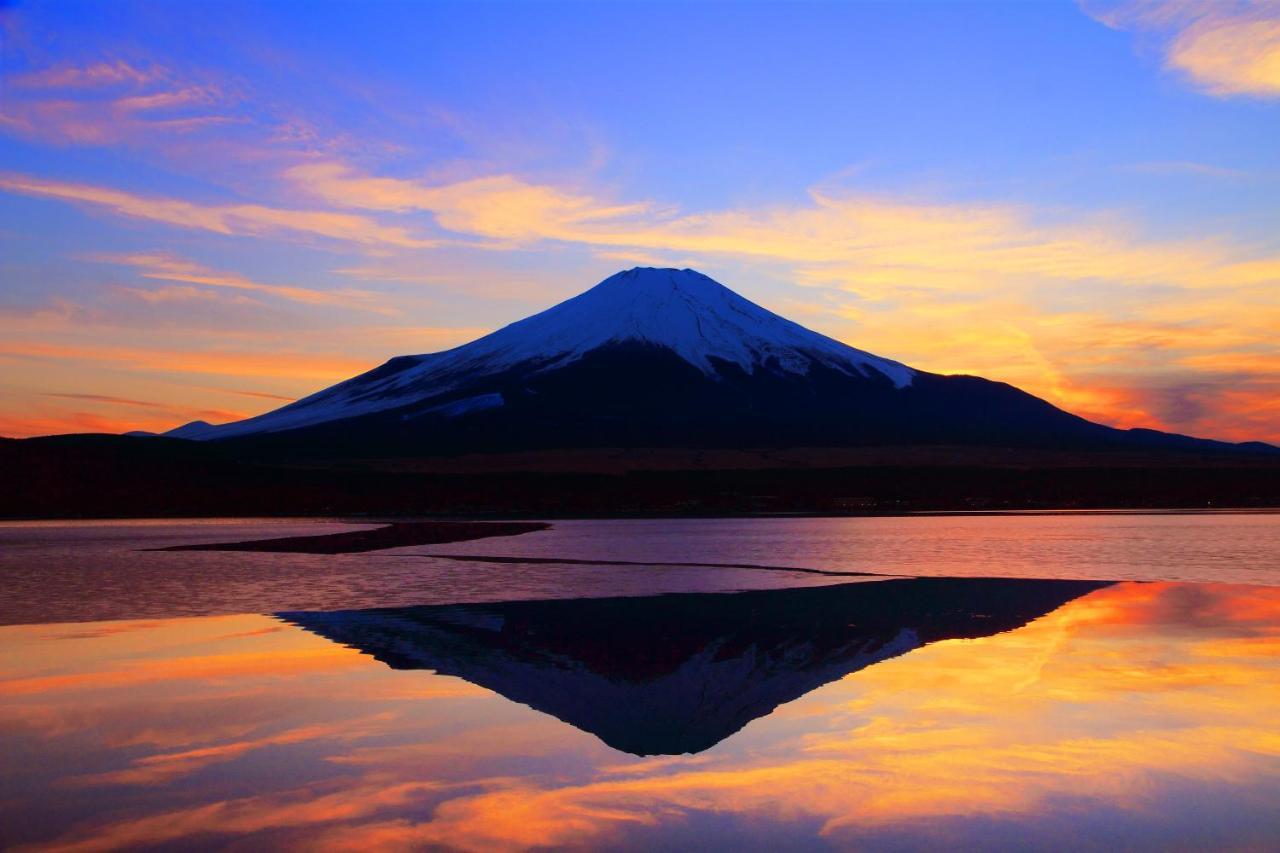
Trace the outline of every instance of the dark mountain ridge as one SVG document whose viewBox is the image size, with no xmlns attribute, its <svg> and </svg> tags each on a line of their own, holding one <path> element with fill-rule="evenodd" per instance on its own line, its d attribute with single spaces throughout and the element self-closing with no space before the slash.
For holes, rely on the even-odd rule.
<svg viewBox="0 0 1280 853">
<path fill-rule="evenodd" d="M 897 445 L 963 445 L 1078 450 L 1176 450 L 1263 453 L 1280 451 L 1262 443 L 1234 444 L 1144 430 L 1120 430 L 1087 421 L 1009 385 L 971 376 L 933 374 L 855 349 L 781 318 L 693 270 L 636 269 L 615 275 L 573 299 L 456 349 L 431 355 L 397 357 L 368 372 L 264 415 L 221 426 L 185 425 L 170 436 L 237 444 L 247 452 L 298 458 L 412 456 L 549 449 L 620 447 L 847 447 Z"/>
</svg>

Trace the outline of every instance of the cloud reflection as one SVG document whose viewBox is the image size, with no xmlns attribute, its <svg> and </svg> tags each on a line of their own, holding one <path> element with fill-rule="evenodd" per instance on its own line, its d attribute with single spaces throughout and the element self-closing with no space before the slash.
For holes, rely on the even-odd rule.
<svg viewBox="0 0 1280 853">
<path fill-rule="evenodd" d="M 108 774 L 171 766 L 121 813 L 107 817 L 81 799 L 91 788 L 66 787 L 61 820 L 30 831 L 57 850 L 238 839 L 313 849 L 399 849 L 436 845 L 457 849 L 638 846 L 695 838 L 699 827 L 755 827 L 757 842 L 920 846 L 948 839 L 981 845 L 987 831 L 1085 834 L 1098 840 L 1111 831 L 1150 847 L 1179 841 L 1169 832 L 1237 832 L 1225 840 L 1273 839 L 1280 745 L 1274 726 L 1280 703 L 1280 589 L 1202 585 L 1126 583 L 1098 590 L 1016 630 L 977 639 L 946 640 L 872 666 L 791 702 L 696 758 L 630 759 L 576 730 L 456 679 L 394 669 L 301 631 L 254 633 L 272 623 L 257 617 L 182 621 L 181 631 L 207 625 L 184 646 L 174 622 L 87 639 L 50 639 L 68 633 L 2 628 L 52 652 L 51 672 L 40 677 L 30 656 L 5 659 L 6 692 L 0 746 L 31 730 L 14 712 L 23 707 L 61 715 L 62 724 L 39 734 L 45 754 L 63 756 L 60 766 L 4 773 L 7 813 L 89 764 Z M 253 731 L 228 731 L 190 749 L 93 741 L 99 722 L 112 715 L 131 716 L 150 729 L 165 729 L 162 699 L 174 690 L 193 691 L 214 721 L 251 721 Z M 57 648 L 99 643 L 100 656 L 83 661 Z M 238 779 L 259 793 L 228 797 L 224 779 Z M 288 773 L 264 775 L 258 770 L 267 756 Z M 148 672 L 156 678 L 119 681 L 118 672 Z M 117 779 L 146 786 L 144 775 Z"/>
</svg>

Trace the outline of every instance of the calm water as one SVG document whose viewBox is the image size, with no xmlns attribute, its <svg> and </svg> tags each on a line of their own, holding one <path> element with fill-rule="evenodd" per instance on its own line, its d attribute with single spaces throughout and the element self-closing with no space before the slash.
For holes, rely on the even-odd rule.
<svg viewBox="0 0 1280 853">
<path fill-rule="evenodd" d="M 785 568 L 898 575 L 1154 580 L 1280 585 L 1280 514 L 1113 514 L 809 519 L 805 518 L 557 521 L 551 531 L 451 544 L 390 549 L 372 554 L 332 555 L 148 551 L 166 546 L 339 532 L 376 526 L 331 520 L 239 520 L 0 523 L 0 624 L 97 620 L 549 598 L 757 589 L 844 582 L 852 578 L 775 570 Z M 441 555 L 574 560 L 588 563 L 491 563 L 442 559 Z M 774 570 L 679 566 L 672 563 L 751 564 Z M 594 560 L 636 562 L 639 566 L 591 564 Z"/>
<path fill-rule="evenodd" d="M 0 525 L 0 847 L 85 850 L 131 848 L 471 849 L 1277 849 L 1280 839 L 1280 515 L 1111 516 L 1071 516 L 557 522 L 552 530 L 522 536 L 349 555 L 142 551 L 160 546 L 356 529 L 338 521 L 232 521 Z M 874 571 L 895 577 L 866 579 L 785 570 Z M 768 568 L 715 568 L 671 563 L 757 564 Z M 448 556 L 517 558 L 514 562 L 459 561 Z"/>
</svg>

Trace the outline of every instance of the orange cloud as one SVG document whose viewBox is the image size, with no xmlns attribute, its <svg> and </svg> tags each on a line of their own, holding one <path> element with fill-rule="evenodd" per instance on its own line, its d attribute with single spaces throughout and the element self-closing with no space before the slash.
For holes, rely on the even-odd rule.
<svg viewBox="0 0 1280 853">
<path fill-rule="evenodd" d="M 124 365 L 132 369 L 156 372 L 201 373 L 235 376 L 265 376 L 333 380 L 346 377 L 373 366 L 367 361 L 334 356 L 281 352 L 276 353 L 216 352 L 147 349 L 118 346 L 93 347 L 17 341 L 0 342 L 0 355 L 28 359 L 67 359 L 80 361 L 97 360 Z"/>
<path fill-rule="evenodd" d="M 1211 0 L 1119 0 L 1115 2 L 1088 2 L 1083 4 L 1087 13 L 1111 27 L 1156 34 L 1165 40 L 1166 66 L 1187 76 L 1198 89 L 1217 96 L 1251 95 L 1261 97 L 1280 97 L 1280 7 L 1266 0 L 1248 0 L 1238 3 L 1215 2 Z"/>
<path fill-rule="evenodd" d="M 225 389 L 219 388 L 218 390 L 240 395 L 276 401 L 291 402 L 298 398 L 283 395 L 264 392 L 238 389 Z"/>
<path fill-rule="evenodd" d="M 362 666 L 360 660 L 351 650 L 340 647 L 293 648 L 285 653 L 272 651 L 211 654 L 192 658 L 172 657 L 151 661 L 141 659 L 128 661 L 121 665 L 90 672 L 75 672 L 0 678 L 0 696 L 15 697 L 30 695 L 119 689 L 179 680 L 199 681 L 212 678 L 255 677 L 267 675 L 287 669 L 290 674 L 325 671 Z"/>
<path fill-rule="evenodd" d="M 142 323 L 127 312 L 122 326 L 112 320 L 119 303 L 113 299 L 105 308 L 67 303 L 33 312 L 14 312 L 0 317 L 0 362 L 9 366 L 4 406 L 0 406 L 0 435 L 19 437 L 77 432 L 163 431 L 194 419 L 223 422 L 254 415 L 361 372 L 398 353 L 439 351 L 484 334 L 488 328 L 448 328 L 382 324 L 346 326 L 336 338 L 331 324 L 314 324 L 289 332 L 289 350 L 280 345 L 280 332 L 269 328 L 232 328 Z M 172 274 L 204 277 L 204 269 L 178 268 Z M 212 377 L 240 377 L 240 382 L 212 383 Z M 237 294 L 245 291 L 220 287 L 208 292 Z M 205 286 L 191 286 L 203 294 Z"/>
<path fill-rule="evenodd" d="M 339 306 L 388 315 L 400 313 L 397 309 L 377 303 L 378 295 L 366 290 L 352 289 L 325 290 L 288 285 L 268 284 L 253 281 L 239 274 L 212 270 L 194 262 L 166 253 L 120 255 L 98 255 L 95 260 L 135 267 L 143 278 L 172 281 L 257 292 L 308 305 Z"/>
<path fill-rule="evenodd" d="M 414 181 L 361 175 L 345 165 L 333 161 L 300 165 L 287 170 L 284 176 L 308 192 L 334 204 L 352 208 L 403 213 L 418 210 L 432 210 L 441 226 L 449 230 L 504 241 L 524 242 L 542 239 L 580 239 L 579 228 L 586 223 L 612 220 L 645 213 L 651 208 L 647 203 L 616 205 L 602 204 L 592 197 L 543 184 L 533 184 L 509 175 L 488 176 L 442 185 L 430 185 Z"/>
<path fill-rule="evenodd" d="M 295 727 L 270 735 L 174 752 L 148 755 L 133 762 L 133 766 L 122 770 L 72 778 L 66 781 L 65 787 L 165 784 L 213 765 L 239 759 L 252 752 L 269 747 L 291 745 L 318 740 L 348 742 L 378 734 L 393 715 L 389 713 L 379 713 L 360 719 Z"/>
<path fill-rule="evenodd" d="M 180 422 L 154 416 L 146 417 L 115 417 L 92 412 L 63 410 L 53 414 L 21 414 L 7 413 L 0 415 L 0 437 L 18 438 L 75 433 L 93 433 L 116 434 L 139 429 L 158 431 L 170 429 Z"/>
<path fill-rule="evenodd" d="M 137 400 L 109 395 L 43 392 L 40 397 L 97 407 L 95 411 L 69 410 L 63 407 L 48 408 L 39 404 L 21 406 L 20 413 L 0 413 L 0 437 L 23 437 L 71 433 L 120 433 L 137 430 L 161 432 L 180 424 L 196 420 L 224 423 L 249 417 L 250 412 L 183 405 L 177 403 Z"/>
<path fill-rule="evenodd" d="M 1004 268 L 1023 273 L 1037 255 L 1059 265 L 1059 275 L 1078 278 L 1083 272 L 1061 265 L 1101 234 L 1090 232 L 1072 240 L 1034 234 L 1012 208 L 913 204 L 865 196 L 835 196 L 814 190 L 809 205 L 676 216 L 649 203 L 612 204 L 550 185 L 531 184 L 507 174 L 436 185 L 409 180 L 361 175 L 339 163 L 316 163 L 289 169 L 285 175 L 306 190 L 329 202 L 359 209 L 402 212 L 421 210 L 433 213 L 443 228 L 477 237 L 522 242 L 557 240 L 600 246 L 737 255 L 807 263 L 859 262 L 868 267 L 923 267 L 960 273 Z M 1127 269 L 1151 277 L 1175 266 L 1179 258 L 1162 257 L 1155 271 L 1149 264 L 1159 253 L 1143 251 L 1137 258 L 1113 251 Z M 1096 247 L 1084 257 L 1094 258 L 1100 254 Z M 961 254 L 967 263 L 952 263 Z"/>
<path fill-rule="evenodd" d="M 425 804 L 431 796 L 447 786 L 437 782 L 417 781 L 391 785 L 374 785 L 328 793 L 319 793 L 303 790 L 287 795 L 227 800 L 152 816 L 134 821 L 124 821 L 94 830 L 90 835 L 72 835 L 42 848 L 63 853 L 82 853 L 161 844 L 181 839 L 221 834 L 246 835 L 257 832 L 305 827 L 356 820 L 384 809 Z"/>
<path fill-rule="evenodd" d="M 45 396 L 63 399 L 77 400 L 106 403 L 147 408 L 156 408 L 164 405 L 151 401 L 143 401 L 105 395 L 73 393 L 60 393 L 46 392 Z"/>
<path fill-rule="evenodd" d="M 1012 205 L 932 203 L 857 193 L 811 189 L 809 204 L 678 215 L 647 202 L 612 204 L 581 193 L 501 175 L 443 184 L 362 175 L 343 164 L 328 162 L 295 167 L 284 173 L 305 190 L 333 204 L 368 210 L 395 212 L 428 211 L 448 230 L 505 244 L 552 240 L 606 248 L 613 256 L 632 249 L 743 257 L 797 265 L 801 281 L 817 285 L 846 285 L 867 297 L 886 298 L 904 288 L 959 294 L 979 288 L 1039 281 L 1107 280 L 1126 284 L 1171 283 L 1206 289 L 1280 281 L 1280 257 L 1240 259 L 1241 250 L 1210 241 L 1182 242 L 1143 240 L 1109 219 L 1037 223 L 1029 211 Z"/>
</svg>

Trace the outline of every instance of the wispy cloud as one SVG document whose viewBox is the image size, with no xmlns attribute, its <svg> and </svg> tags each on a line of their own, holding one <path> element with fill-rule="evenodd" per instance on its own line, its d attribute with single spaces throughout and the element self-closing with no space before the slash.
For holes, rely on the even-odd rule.
<svg viewBox="0 0 1280 853">
<path fill-rule="evenodd" d="M 949 203 L 814 187 L 807 203 L 685 213 L 647 201 L 610 203 L 590 194 L 502 175 L 444 184 L 360 175 L 348 167 L 330 163 L 290 169 L 285 175 L 331 203 L 364 210 L 429 213 L 447 230 L 500 245 L 531 245 L 544 241 L 577 243 L 617 257 L 657 260 L 652 252 L 734 256 L 797 264 L 805 278 L 815 281 L 856 280 L 866 292 L 911 288 L 963 290 L 997 276 L 1036 277 L 1072 281 L 1102 279 L 1120 282 L 1233 283 L 1272 279 L 1280 270 L 1280 258 L 1264 258 L 1246 269 L 1238 250 L 1209 241 L 1160 241 L 1143 238 L 1113 216 L 1058 217 L 1046 222 L 1031 209 L 1012 204 Z"/>
<path fill-rule="evenodd" d="M 86 205 L 117 215 L 232 236 L 302 235 L 359 244 L 371 247 L 425 248 L 435 245 L 434 241 L 418 237 L 403 228 L 383 225 L 365 216 L 327 211 L 284 209 L 255 204 L 203 204 L 170 197 L 140 195 L 116 189 L 85 184 L 49 180 L 10 173 L 0 173 L 0 189 L 13 193 Z"/>
<path fill-rule="evenodd" d="M 199 287 L 180 285 L 153 287 L 133 287 L 120 285 L 114 288 L 114 292 L 152 305 L 177 304 L 192 302 L 225 303 L 236 305 L 262 305 L 261 301 L 243 294 L 231 294 Z"/>
<path fill-rule="evenodd" d="M 0 413 L 0 436 L 16 438 L 75 433 L 121 433 L 138 430 L 153 432 L 161 432 L 194 420 L 203 420 L 214 423 L 226 423 L 244 418 L 248 414 L 242 411 L 158 404 L 152 407 L 120 410 L 116 405 L 105 404 L 92 411 L 77 409 L 33 407 L 17 413 Z"/>
<path fill-rule="evenodd" d="M 167 253 L 142 253 L 136 254 L 94 256 L 94 260 L 133 267 L 144 278 L 255 292 L 309 305 L 346 307 L 387 315 L 400 313 L 396 308 L 381 303 L 379 295 L 369 291 L 349 288 L 327 290 L 257 282 L 236 273 L 213 270 L 195 262 Z"/>
<path fill-rule="evenodd" d="M 7 82 L 7 96 L 0 104 L 0 129 L 48 142 L 64 145 L 154 144 L 178 134 L 188 134 L 207 127 L 246 121 L 239 108 L 240 98 L 211 77 L 180 76 L 168 68 L 152 63 L 133 63 L 116 59 L 78 64 L 65 63 L 12 76 Z"/>
<path fill-rule="evenodd" d="M 62 399 L 123 405 L 144 408 L 163 408 L 168 405 L 152 401 L 144 401 L 107 395 L 76 393 L 66 393 L 46 392 L 43 396 Z"/>
<path fill-rule="evenodd" d="M 270 352 L 169 350 L 113 345 L 102 346 L 46 343 L 38 341 L 8 340 L 0 342 L 0 356 L 33 360 L 70 360 L 88 363 L 101 362 L 153 373 L 191 373 L 230 376 L 300 378 L 325 381 L 336 381 L 374 366 L 369 361 L 338 356 L 290 352 Z"/>
<path fill-rule="evenodd" d="M 144 85 L 164 80 L 169 76 L 167 72 L 153 65 L 144 66 L 119 59 L 112 59 L 81 64 L 65 63 L 11 76 L 9 83 L 13 88 L 42 90 L 53 89 L 97 89 L 125 84 Z"/>
<path fill-rule="evenodd" d="M 319 162 L 292 167 L 284 176 L 306 191 L 335 205 L 365 210 L 395 212 L 431 211 L 441 227 L 454 232 L 519 243 L 542 239 L 580 239 L 583 228 L 592 223 L 610 222 L 651 212 L 652 206 L 646 202 L 623 204 L 604 203 L 590 195 L 550 185 L 533 183 L 505 173 L 442 184 L 360 174 L 347 165 L 334 162 Z"/>
<path fill-rule="evenodd" d="M 276 401 L 291 402 L 297 398 L 290 396 L 258 391 L 235 389 L 217 389 L 229 393 L 256 398 Z"/>
<path fill-rule="evenodd" d="M 1081 5 L 1092 17 L 1115 29 L 1133 30 L 1160 41 L 1168 68 L 1183 74 L 1201 91 L 1221 97 L 1242 95 L 1271 98 L 1280 96 L 1280 4 L 1266 0 L 1145 0 L 1087 0 Z"/>
</svg>

